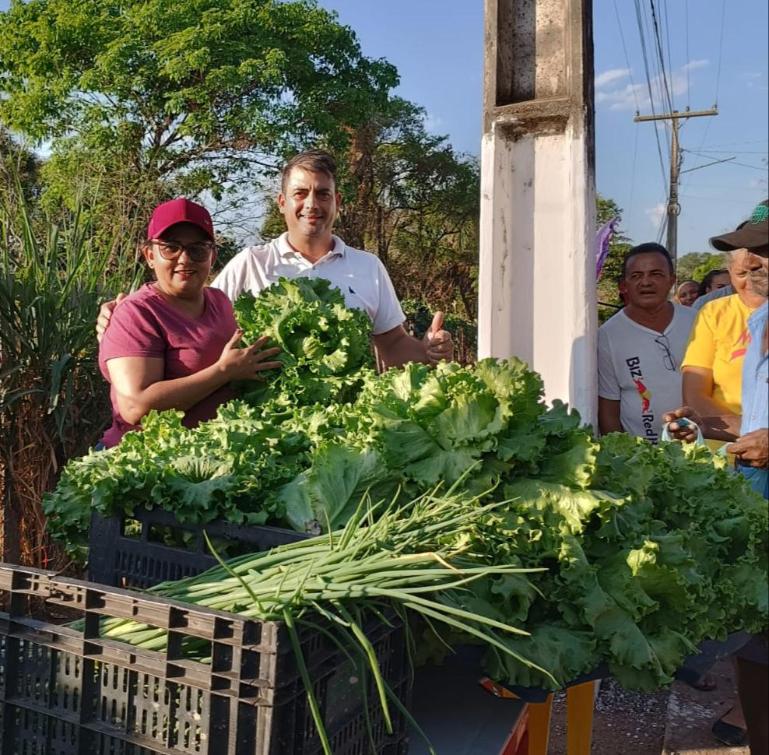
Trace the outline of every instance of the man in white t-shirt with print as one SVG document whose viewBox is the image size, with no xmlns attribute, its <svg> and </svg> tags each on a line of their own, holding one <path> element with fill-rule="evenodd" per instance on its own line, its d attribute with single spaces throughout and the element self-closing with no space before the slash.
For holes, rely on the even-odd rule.
<svg viewBox="0 0 769 755">
<path fill-rule="evenodd" d="M 674 266 L 668 251 L 661 244 L 647 243 L 632 248 L 624 257 L 620 286 L 626 306 L 599 329 L 598 365 L 599 377 L 599 428 L 602 434 L 617 431 L 624 431 L 656 443 L 659 439 L 663 414 L 673 405 L 680 405 L 682 394 L 682 380 L 679 368 L 696 314 L 692 309 L 669 301 L 669 294 L 675 282 Z"/>
<path fill-rule="evenodd" d="M 310 277 L 326 279 L 341 291 L 348 306 L 364 310 L 370 317 L 373 327 L 373 340 L 379 364 L 383 368 L 414 362 L 435 363 L 453 358 L 453 342 L 450 334 L 443 329 L 443 314 L 437 311 L 424 340 L 414 339 L 404 328 L 405 317 L 386 269 L 375 255 L 348 246 L 331 232 L 342 200 L 336 188 L 336 165 L 332 156 L 320 150 L 309 150 L 295 156 L 283 167 L 280 192 L 277 199 L 279 209 L 285 220 L 288 231 L 269 243 L 245 248 L 227 263 L 211 285 L 223 291 L 234 302 L 244 290 L 256 295 L 280 278 Z M 96 332 L 103 333 L 115 304 L 110 302 L 102 306 Z"/>
</svg>

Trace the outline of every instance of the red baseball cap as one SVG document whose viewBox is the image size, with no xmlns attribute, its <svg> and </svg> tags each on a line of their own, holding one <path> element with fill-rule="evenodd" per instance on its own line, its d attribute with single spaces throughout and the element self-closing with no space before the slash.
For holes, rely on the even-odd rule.
<svg viewBox="0 0 769 755">
<path fill-rule="evenodd" d="M 159 238 L 168 228 L 178 223 L 189 223 L 198 227 L 213 241 L 215 240 L 213 224 L 210 214 L 204 207 L 184 197 L 180 197 L 160 204 L 154 210 L 147 229 L 147 239 Z"/>
</svg>

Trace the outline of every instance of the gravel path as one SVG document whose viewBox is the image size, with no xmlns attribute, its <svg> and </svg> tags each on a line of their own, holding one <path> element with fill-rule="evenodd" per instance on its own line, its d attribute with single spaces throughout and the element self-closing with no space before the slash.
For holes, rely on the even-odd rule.
<svg viewBox="0 0 769 755">
<path fill-rule="evenodd" d="M 592 754 L 597 755 L 661 755 L 663 744 L 669 691 L 647 694 L 624 691 L 613 679 L 606 679 L 602 683 L 595 705 Z M 566 695 L 560 692 L 554 699 L 549 755 L 566 755 Z"/>
<path fill-rule="evenodd" d="M 676 682 L 671 689 L 651 694 L 624 691 L 612 678 L 603 681 L 595 704 L 592 755 L 749 755 L 748 747 L 731 748 L 716 742 L 710 732 L 710 724 L 731 706 L 736 695 L 731 664 L 728 660 L 717 663 L 711 672 L 718 684 L 717 689 L 710 692 L 699 691 L 681 682 Z M 554 699 L 549 755 L 566 755 L 566 694 L 558 693 Z"/>
</svg>

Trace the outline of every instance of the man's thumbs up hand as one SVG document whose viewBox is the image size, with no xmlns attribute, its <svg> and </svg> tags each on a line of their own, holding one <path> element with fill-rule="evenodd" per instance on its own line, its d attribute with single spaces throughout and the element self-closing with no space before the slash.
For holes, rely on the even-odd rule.
<svg viewBox="0 0 769 755">
<path fill-rule="evenodd" d="M 443 329 L 444 319 L 444 314 L 440 311 L 436 311 L 431 324 L 425 336 L 424 340 L 426 348 L 426 355 L 429 363 L 436 364 L 442 360 L 447 360 L 451 361 L 453 358 L 453 341 L 450 333 Z"/>
</svg>

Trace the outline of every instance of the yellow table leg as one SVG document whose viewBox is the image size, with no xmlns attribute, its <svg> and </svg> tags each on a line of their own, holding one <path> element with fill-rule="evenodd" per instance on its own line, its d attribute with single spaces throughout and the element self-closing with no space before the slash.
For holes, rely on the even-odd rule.
<svg viewBox="0 0 769 755">
<path fill-rule="evenodd" d="M 595 683 L 591 681 L 571 687 L 567 689 L 567 755 L 590 755 L 591 750 L 592 732 L 595 692 Z"/>
<path fill-rule="evenodd" d="M 551 693 L 543 703 L 528 704 L 528 755 L 547 755 L 549 739 L 551 712 L 553 695 Z"/>
</svg>

